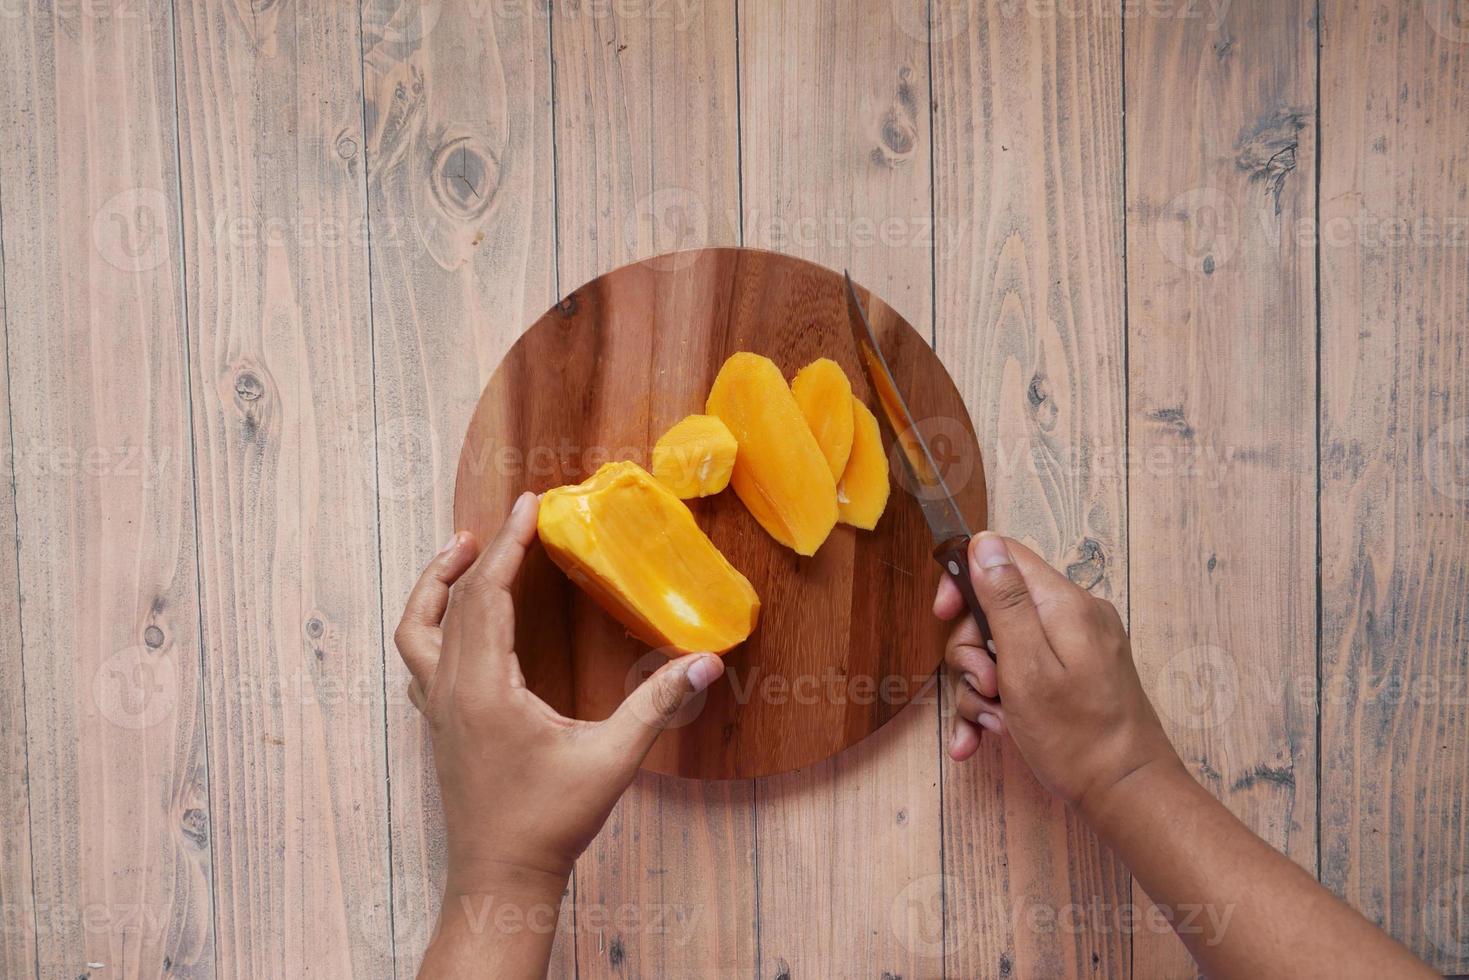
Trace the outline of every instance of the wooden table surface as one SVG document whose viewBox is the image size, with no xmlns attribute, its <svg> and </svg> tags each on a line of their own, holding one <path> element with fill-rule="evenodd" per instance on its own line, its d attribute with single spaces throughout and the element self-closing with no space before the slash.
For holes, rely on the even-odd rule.
<svg viewBox="0 0 1469 980">
<path fill-rule="evenodd" d="M 1124 610 L 1144 680 L 1190 769 L 1252 827 L 1445 972 L 1469 972 L 1469 129 L 1469 11 L 1450 0 L 367 0 L 16 0 L 0 4 L 0 224 L 4 322 L 0 533 L 16 547 L 0 564 L 0 976 L 410 977 L 433 923 L 443 846 L 424 738 L 388 637 L 416 572 L 449 534 L 452 479 L 462 433 L 483 384 L 515 336 L 566 291 L 628 260 L 687 245 L 747 243 L 849 268 L 931 338 L 968 402 L 990 468 L 992 520 Z M 833 761 L 780 778 L 711 784 L 641 776 L 576 869 L 552 972 L 583 977 L 1167 977 L 1193 968 L 1120 864 L 993 742 L 964 767 L 944 758 L 945 705 L 932 697 Z"/>
</svg>

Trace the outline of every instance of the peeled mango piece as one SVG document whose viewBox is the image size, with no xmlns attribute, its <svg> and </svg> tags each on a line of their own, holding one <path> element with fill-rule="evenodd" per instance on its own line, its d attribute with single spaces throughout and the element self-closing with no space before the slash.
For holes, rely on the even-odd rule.
<svg viewBox="0 0 1469 980">
<path fill-rule="evenodd" d="M 722 419 L 740 445 L 731 480 L 732 487 L 753 516 L 776 540 L 804 556 L 813 555 L 832 530 L 837 518 L 836 482 L 791 390 L 777 366 L 769 359 L 746 351 L 732 355 L 721 368 L 707 401 L 706 412 Z"/>
<path fill-rule="evenodd" d="M 729 563 L 696 522 L 686 504 L 634 462 L 610 462 L 581 484 L 556 488 L 543 494 L 538 517 L 539 538 L 554 562 L 580 587 L 640 640 L 673 656 L 694 652 L 724 653 L 745 640 L 757 625 L 760 601 L 749 581 Z"/>
<path fill-rule="evenodd" d="M 724 423 L 718 418 L 707 415 L 690 415 L 669 429 L 657 442 L 652 453 L 652 474 L 681 499 L 709 496 L 721 492 L 728 485 L 739 445 Z"/>
<path fill-rule="evenodd" d="M 820 358 L 803 368 L 791 381 L 791 390 L 827 462 L 834 481 L 842 476 L 852 449 L 854 426 L 853 399 L 851 387 L 847 377 L 839 365 L 829 358 Z"/>
<path fill-rule="evenodd" d="M 874 529 L 886 506 L 890 490 L 888 459 L 883 447 L 877 420 L 864 403 L 854 399 L 854 436 L 851 454 L 837 491 L 840 522 L 866 530 Z"/>
</svg>

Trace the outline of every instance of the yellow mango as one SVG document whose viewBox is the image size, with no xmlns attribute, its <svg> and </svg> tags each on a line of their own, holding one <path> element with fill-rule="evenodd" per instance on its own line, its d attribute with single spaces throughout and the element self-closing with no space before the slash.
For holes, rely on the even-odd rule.
<svg viewBox="0 0 1469 980">
<path fill-rule="evenodd" d="M 877 419 L 862 401 L 854 399 L 854 434 L 851 454 L 838 487 L 837 496 L 841 523 L 868 530 L 874 529 L 884 510 L 890 494 L 889 464 L 883 447 Z"/>
<path fill-rule="evenodd" d="M 737 441 L 722 421 L 710 415 L 689 415 L 671 428 L 657 441 L 652 454 L 652 474 L 681 499 L 709 496 L 721 492 L 728 485 L 738 450 Z"/>
<path fill-rule="evenodd" d="M 731 486 L 754 517 L 776 540 L 804 556 L 813 555 L 829 534 L 837 519 L 836 482 L 791 390 L 777 366 L 766 357 L 742 351 L 731 356 L 721 368 L 707 400 L 706 411 L 722 419 L 740 446 L 731 479 Z"/>
<path fill-rule="evenodd" d="M 555 488 L 543 494 L 538 517 L 539 537 L 549 556 L 572 580 L 639 639 L 674 656 L 692 652 L 724 653 L 745 640 L 756 626 L 761 602 L 747 579 L 731 565 L 696 522 L 686 504 L 639 466 L 626 461 L 607 463 L 582 484 Z"/>
<path fill-rule="evenodd" d="M 848 378 L 836 362 L 823 357 L 802 368 L 791 381 L 791 390 L 827 462 L 834 480 L 839 479 L 844 472 L 852 447 L 854 427 L 853 396 Z"/>
</svg>

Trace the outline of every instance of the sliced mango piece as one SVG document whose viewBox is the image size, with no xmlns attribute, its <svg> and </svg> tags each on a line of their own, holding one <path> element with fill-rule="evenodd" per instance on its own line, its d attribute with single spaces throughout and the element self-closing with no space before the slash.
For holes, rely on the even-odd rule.
<svg viewBox="0 0 1469 980">
<path fill-rule="evenodd" d="M 888 460 L 882 444 L 877 419 L 862 401 L 854 399 L 854 434 L 852 450 L 837 492 L 840 519 L 842 523 L 868 530 L 874 529 L 884 510 L 889 497 L 890 485 Z"/>
<path fill-rule="evenodd" d="M 732 566 L 698 525 L 686 504 L 634 462 L 608 462 L 582 484 L 555 488 L 543 494 L 538 517 L 539 538 L 554 562 L 604 609 L 641 640 L 674 656 L 692 652 L 724 653 L 745 640 L 756 626 L 761 602 L 747 579 Z"/>
<path fill-rule="evenodd" d="M 805 419 L 825 457 L 834 480 L 842 476 L 851 452 L 854 427 L 853 397 L 849 380 L 836 361 L 823 357 L 802 368 L 791 381 L 791 389 Z"/>
<path fill-rule="evenodd" d="M 681 499 L 709 496 L 721 492 L 728 485 L 737 454 L 738 444 L 726 425 L 713 415 L 688 415 L 668 430 L 656 443 L 652 455 L 652 474 Z"/>
<path fill-rule="evenodd" d="M 771 536 L 803 556 L 813 555 L 829 534 L 837 519 L 836 486 L 827 462 L 779 368 L 769 359 L 746 351 L 732 355 L 721 368 L 707 401 L 706 412 L 722 419 L 740 445 L 730 483 L 744 504 Z"/>
</svg>

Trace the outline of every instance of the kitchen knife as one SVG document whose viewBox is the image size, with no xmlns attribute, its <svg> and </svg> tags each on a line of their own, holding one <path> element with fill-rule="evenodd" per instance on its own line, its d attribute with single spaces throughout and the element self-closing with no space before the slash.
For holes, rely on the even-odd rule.
<svg viewBox="0 0 1469 980">
<path fill-rule="evenodd" d="M 972 536 L 964 516 L 946 485 L 931 449 L 919 431 L 882 353 L 849 274 L 844 273 L 849 321 L 860 358 L 878 402 L 878 410 L 890 454 L 894 440 L 899 449 L 898 453 L 911 476 L 916 498 L 936 543 L 933 555 L 959 589 L 967 606 L 980 628 L 982 644 L 989 650 L 992 634 L 968 573 L 968 545 Z M 976 460 L 978 479 L 984 479 L 982 461 Z"/>
</svg>

